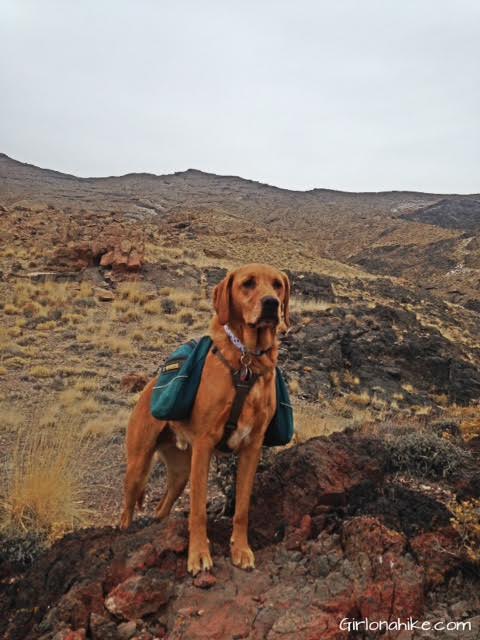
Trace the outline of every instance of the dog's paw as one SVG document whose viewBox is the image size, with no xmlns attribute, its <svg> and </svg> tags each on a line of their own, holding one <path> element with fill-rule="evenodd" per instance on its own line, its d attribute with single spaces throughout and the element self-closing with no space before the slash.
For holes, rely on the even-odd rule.
<svg viewBox="0 0 480 640">
<path fill-rule="evenodd" d="M 255 559 L 254 554 L 251 549 L 248 545 L 242 546 L 232 543 L 231 548 L 231 559 L 233 564 L 238 567 L 242 569 L 255 569 Z"/>
<path fill-rule="evenodd" d="M 124 512 L 121 517 L 119 524 L 119 528 L 123 530 L 128 529 L 130 526 L 132 522 L 132 517 L 128 514 Z"/>
<path fill-rule="evenodd" d="M 197 575 L 200 571 L 204 570 L 209 571 L 213 566 L 213 562 L 208 547 L 203 549 L 193 549 L 189 550 L 188 557 L 188 561 L 187 568 L 189 573 L 193 576 Z"/>
</svg>

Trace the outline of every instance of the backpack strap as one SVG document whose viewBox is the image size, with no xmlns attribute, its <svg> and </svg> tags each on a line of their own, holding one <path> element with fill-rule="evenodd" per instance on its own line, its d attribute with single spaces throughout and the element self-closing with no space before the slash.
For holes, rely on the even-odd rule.
<svg viewBox="0 0 480 640">
<path fill-rule="evenodd" d="M 237 426 L 238 421 L 246 399 L 250 391 L 260 376 L 260 374 L 254 373 L 249 370 L 246 376 L 243 369 L 235 369 L 228 361 L 215 344 L 211 350 L 230 370 L 236 393 L 232 406 L 229 417 L 225 426 L 222 438 L 216 448 L 223 452 L 232 452 L 227 443 Z"/>
</svg>

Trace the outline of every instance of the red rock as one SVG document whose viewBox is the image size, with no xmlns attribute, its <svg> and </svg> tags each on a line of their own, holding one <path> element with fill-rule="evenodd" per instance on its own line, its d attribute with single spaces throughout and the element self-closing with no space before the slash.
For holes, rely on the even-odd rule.
<svg viewBox="0 0 480 640">
<path fill-rule="evenodd" d="M 62 640 L 85 640 L 86 638 L 86 630 L 82 628 L 83 629 L 73 630 L 69 631 L 66 635 L 62 636 Z"/>
<path fill-rule="evenodd" d="M 276 457 L 274 469 L 268 469 L 256 477 L 250 516 L 250 527 L 256 540 L 266 545 L 277 536 L 279 531 L 289 527 L 298 528 L 304 515 L 316 516 L 320 508 L 347 503 L 349 492 L 368 482 L 379 482 L 383 477 L 384 471 L 381 456 L 374 456 L 361 439 L 338 433 L 328 438 L 324 437 L 313 438 L 306 443 L 293 447 L 282 452 Z"/>
<path fill-rule="evenodd" d="M 115 622 L 106 616 L 92 613 L 90 617 L 89 629 L 92 640 L 119 640 L 119 634 L 117 630 L 117 626 Z"/>
<path fill-rule="evenodd" d="M 398 532 L 389 529 L 379 522 L 376 518 L 367 516 L 353 518 L 345 523 L 343 527 L 342 540 L 347 557 L 356 557 L 359 552 L 363 552 L 375 560 L 386 553 L 391 552 L 400 556 L 404 551 L 406 546 L 406 539 L 404 535 Z"/>
<path fill-rule="evenodd" d="M 102 255 L 102 256 L 100 260 L 100 266 L 104 267 L 108 267 L 112 266 L 114 259 L 114 252 L 115 251 L 111 250 Z"/>
<path fill-rule="evenodd" d="M 287 549 L 292 550 L 300 548 L 303 543 L 311 537 L 313 524 L 312 517 L 308 514 L 302 517 L 299 527 L 289 529 L 286 534 L 285 541 Z"/>
<path fill-rule="evenodd" d="M 158 554 L 153 544 L 147 543 L 134 552 L 127 560 L 126 567 L 138 571 L 143 572 L 147 569 L 154 566 L 158 559 Z"/>
<path fill-rule="evenodd" d="M 108 302 L 112 301 L 116 298 L 115 297 L 114 293 L 106 289 L 96 288 L 95 291 L 95 295 L 98 300 Z"/>
<path fill-rule="evenodd" d="M 462 560 L 460 552 L 461 544 L 458 533 L 451 527 L 445 527 L 436 531 L 421 534 L 412 539 L 410 543 L 411 547 L 419 561 L 424 567 L 427 582 L 429 586 L 437 586 L 443 583 L 449 572 L 462 564 Z"/>
<path fill-rule="evenodd" d="M 211 603 L 210 607 L 204 611 L 202 615 L 188 618 L 178 618 L 171 633 L 172 637 L 189 638 L 197 640 L 205 639 L 216 640 L 224 640 L 228 638 L 234 638 L 241 639 L 249 636 L 256 611 L 256 606 L 253 601 L 247 602 L 238 599 L 230 601 L 219 599 Z M 182 635 L 176 636 L 175 631 L 179 632 L 181 628 Z"/>
<path fill-rule="evenodd" d="M 10 640 L 39 637 L 48 628 L 49 637 L 86 628 L 93 640 L 110 640 L 120 633 L 119 621 L 130 621 L 124 631 L 141 637 L 142 633 L 179 640 L 246 638 L 252 640 L 346 640 L 348 633 L 337 625 L 344 618 L 421 618 L 432 613 L 431 600 L 425 597 L 425 590 L 439 583 L 457 567 L 453 555 L 459 543 L 449 526 L 411 537 L 385 526 L 379 518 L 363 515 L 342 519 L 342 509 L 337 509 L 335 522 L 328 513 L 333 499 L 367 507 L 370 490 L 375 501 L 384 484 L 374 449 L 370 457 L 360 438 L 350 433 L 314 440 L 275 455 L 269 467 L 259 473 L 250 537 L 256 554 L 256 570 L 248 573 L 232 567 L 229 557 L 230 522 L 223 518 L 212 517 L 209 525 L 216 575 L 206 574 L 193 581 L 186 571 L 188 519 L 174 512 L 167 521 L 139 523 L 125 531 L 108 527 L 74 532 L 58 542 L 13 583 L 4 584 L 5 597 L 0 599 L 0 637 Z M 336 525 L 319 531 L 318 520 L 326 517 Z M 391 516 L 389 522 L 401 525 L 403 521 Z M 442 590 L 442 599 L 449 589 L 449 581 Z M 259 514 L 262 504 L 268 513 Z M 384 500 L 392 494 L 385 490 Z"/>
<path fill-rule="evenodd" d="M 186 519 L 182 518 L 177 518 L 170 516 L 164 526 L 161 539 L 152 541 L 158 553 L 160 554 L 170 550 L 176 554 L 182 554 L 187 550 L 188 544 L 188 527 Z"/>
<path fill-rule="evenodd" d="M 103 590 L 100 582 L 87 583 L 74 585 L 64 596 L 50 615 L 52 620 L 57 624 L 61 622 L 69 624 L 76 629 L 88 626 L 91 613 L 102 614 L 104 610 L 103 605 Z"/>
<path fill-rule="evenodd" d="M 104 585 L 105 589 L 109 592 L 116 586 L 124 581 L 135 573 L 134 569 L 126 566 L 126 560 L 123 558 L 114 558 L 105 570 Z"/>
<path fill-rule="evenodd" d="M 55 252 L 50 262 L 58 267 L 79 270 L 99 265 L 104 268 L 109 268 L 117 272 L 138 272 L 144 265 L 144 241 L 140 236 L 132 239 L 123 238 L 124 230 L 121 226 L 115 225 L 108 230 L 98 232 L 100 236 L 92 239 L 76 241 L 72 241 L 65 245 L 60 246 Z"/>
<path fill-rule="evenodd" d="M 208 589 L 216 584 L 217 580 L 213 574 L 206 572 L 202 572 L 197 575 L 193 581 L 193 584 L 197 587 L 203 589 Z"/>
<path fill-rule="evenodd" d="M 128 262 L 127 266 L 129 271 L 136 271 L 140 270 L 143 264 L 142 258 L 138 251 L 132 250 L 129 255 Z"/>
<path fill-rule="evenodd" d="M 167 603 L 172 594 L 173 586 L 173 582 L 165 577 L 156 570 L 152 570 L 145 575 L 134 575 L 118 585 L 109 593 L 105 600 L 105 607 L 113 614 L 127 620 L 136 619 L 148 614 L 157 612 L 161 607 Z"/>
</svg>

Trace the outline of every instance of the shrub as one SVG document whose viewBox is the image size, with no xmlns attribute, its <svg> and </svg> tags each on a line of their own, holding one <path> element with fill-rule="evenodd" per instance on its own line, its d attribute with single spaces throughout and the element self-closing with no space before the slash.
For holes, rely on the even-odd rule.
<svg viewBox="0 0 480 640">
<path fill-rule="evenodd" d="M 436 479 L 452 477 L 471 456 L 468 452 L 450 441 L 431 431 L 424 429 L 407 431 L 400 429 L 395 429 L 386 434 L 384 438 L 389 470 L 407 472 L 415 476 Z"/>
<path fill-rule="evenodd" d="M 173 300 L 169 298 L 166 298 L 162 299 L 161 304 L 162 309 L 165 314 L 173 314 L 177 312 L 177 306 L 174 300 Z"/>
<path fill-rule="evenodd" d="M 77 526 L 85 525 L 90 514 L 85 507 L 86 475 L 91 463 L 91 440 L 81 436 L 81 429 L 69 419 L 58 417 L 55 423 L 46 428 L 38 428 L 38 421 L 35 421 L 37 428 L 32 428 L 32 424 L 24 424 L 19 431 L 16 444 L 11 459 L 11 464 L 5 468 L 2 486 L 5 487 L 0 498 L 0 529 L 5 535 L 14 536 L 32 534 L 51 539 Z"/>
</svg>

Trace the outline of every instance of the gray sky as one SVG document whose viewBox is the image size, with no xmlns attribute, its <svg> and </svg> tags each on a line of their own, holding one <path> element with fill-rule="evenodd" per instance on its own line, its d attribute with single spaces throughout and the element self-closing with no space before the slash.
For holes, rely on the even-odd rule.
<svg viewBox="0 0 480 640">
<path fill-rule="evenodd" d="M 288 188 L 303 189 L 322 187 L 350 190 L 410 189 L 438 192 L 480 192 L 480 2 L 476 0 L 241 0 L 172 0 L 0 0 L 0 150 L 22 161 L 83 176 L 113 175 L 136 171 L 167 173 L 192 167 L 221 174 L 232 174 Z"/>
</svg>

